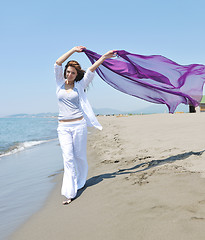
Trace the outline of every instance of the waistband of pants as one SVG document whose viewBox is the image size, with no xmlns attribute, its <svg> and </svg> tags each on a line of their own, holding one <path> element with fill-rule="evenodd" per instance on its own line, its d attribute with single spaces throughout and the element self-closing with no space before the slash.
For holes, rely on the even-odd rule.
<svg viewBox="0 0 205 240">
<path fill-rule="evenodd" d="M 74 122 L 70 121 L 72 122 L 58 122 L 58 126 L 75 126 L 83 124 L 86 124 L 86 120 L 83 118 L 83 119 L 76 121 L 72 121 Z"/>
</svg>

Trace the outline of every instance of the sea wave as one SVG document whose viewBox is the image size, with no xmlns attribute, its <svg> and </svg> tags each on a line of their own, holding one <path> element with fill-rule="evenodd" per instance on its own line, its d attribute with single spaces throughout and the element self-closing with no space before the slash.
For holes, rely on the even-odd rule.
<svg viewBox="0 0 205 240">
<path fill-rule="evenodd" d="M 27 142 L 18 143 L 10 147 L 10 148 L 5 151 L 1 153 L 0 154 L 0 158 L 10 155 L 11 155 L 24 150 L 33 146 L 48 142 L 55 140 L 57 139 L 49 139 L 51 140 L 47 140 L 31 141 L 25 141 Z"/>
</svg>

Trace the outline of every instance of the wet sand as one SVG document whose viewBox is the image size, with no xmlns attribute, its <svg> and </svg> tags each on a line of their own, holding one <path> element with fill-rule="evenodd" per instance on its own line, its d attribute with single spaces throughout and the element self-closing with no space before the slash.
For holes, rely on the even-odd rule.
<svg viewBox="0 0 205 240">
<path fill-rule="evenodd" d="M 88 146 L 89 175 L 85 188 L 78 192 L 78 197 L 69 205 L 65 206 L 61 204 L 63 198 L 60 193 L 62 173 L 55 178 L 56 186 L 47 200 L 43 208 L 35 214 L 16 232 L 9 239 L 21 240 L 28 239 L 54 240 L 59 239 L 83 239 L 87 240 L 102 239 L 113 239 L 170 240 L 177 239 L 184 240 L 195 239 L 199 240 L 204 239 L 205 219 L 205 141 L 204 136 L 205 124 L 205 113 L 198 114 L 172 114 L 141 115 L 118 117 L 113 116 L 107 117 L 98 117 L 103 127 L 103 131 L 94 130 L 89 137 Z"/>
</svg>

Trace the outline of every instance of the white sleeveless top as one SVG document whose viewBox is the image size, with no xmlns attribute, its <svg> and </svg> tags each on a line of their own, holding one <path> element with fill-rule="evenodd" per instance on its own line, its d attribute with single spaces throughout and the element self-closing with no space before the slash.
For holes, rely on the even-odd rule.
<svg viewBox="0 0 205 240">
<path fill-rule="evenodd" d="M 57 93 L 58 102 L 59 110 L 59 115 L 58 119 L 61 120 L 75 119 L 79 118 L 83 116 L 83 112 L 81 108 L 79 97 L 79 94 L 76 88 L 74 88 L 69 92 L 68 93 L 65 89 L 65 82 L 61 87 L 59 91 Z"/>
</svg>

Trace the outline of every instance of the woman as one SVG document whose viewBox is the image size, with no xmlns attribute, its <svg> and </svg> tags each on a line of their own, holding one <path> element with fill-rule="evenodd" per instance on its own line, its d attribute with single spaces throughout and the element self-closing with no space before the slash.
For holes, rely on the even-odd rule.
<svg viewBox="0 0 205 240">
<path fill-rule="evenodd" d="M 67 198 L 63 203 L 64 205 L 71 203 L 71 200 L 76 197 L 77 191 L 85 185 L 88 169 L 86 154 L 87 142 L 87 126 L 93 126 L 101 130 L 102 127 L 97 120 L 86 97 L 85 90 L 94 77 L 94 72 L 98 66 L 103 63 L 104 60 L 115 56 L 115 51 L 110 51 L 100 57 L 92 66 L 88 68 L 86 72 L 81 69 L 81 67 L 77 61 L 68 61 L 63 72 L 62 63 L 68 59 L 72 54 L 76 52 L 80 53 L 86 48 L 82 46 L 78 46 L 73 48 L 59 58 L 54 65 L 54 69 L 57 86 L 57 94 L 59 109 L 59 116 L 58 133 L 59 141 L 61 146 L 64 163 L 64 173 L 61 194 Z"/>
</svg>

